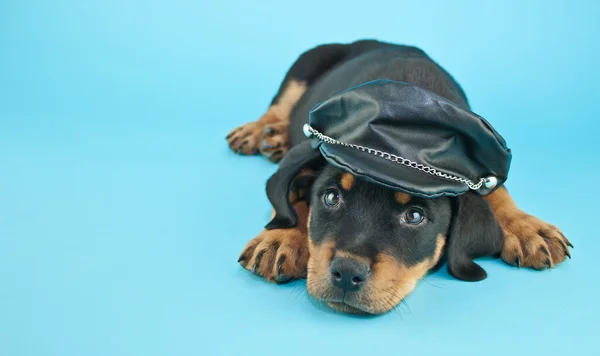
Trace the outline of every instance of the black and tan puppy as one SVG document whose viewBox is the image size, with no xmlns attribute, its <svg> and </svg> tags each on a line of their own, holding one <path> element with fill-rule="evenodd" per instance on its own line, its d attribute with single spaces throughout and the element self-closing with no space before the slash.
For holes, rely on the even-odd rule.
<svg viewBox="0 0 600 356">
<path fill-rule="evenodd" d="M 274 219 L 264 231 L 246 245 L 239 259 L 242 266 L 267 280 L 282 283 L 293 279 L 306 278 L 309 294 L 344 312 L 379 314 L 392 309 L 415 288 L 417 281 L 446 262 L 450 274 L 461 280 L 477 281 L 486 278 L 486 272 L 472 259 L 485 256 L 499 256 L 510 265 L 539 269 L 552 268 L 566 259 L 571 245 L 558 228 L 520 210 L 504 186 L 485 197 L 469 192 L 456 198 L 421 199 L 366 182 L 323 162 L 309 163 L 290 184 L 272 178 L 269 182 L 268 193 L 272 202 L 284 196 L 293 205 L 298 219 L 297 225 L 290 228 Z M 279 161 L 290 149 L 307 139 L 302 132 L 302 125 L 307 122 L 311 108 L 334 95 L 359 84 L 378 79 L 387 79 L 409 83 L 434 92 L 459 105 L 468 108 L 467 98 L 458 83 L 442 68 L 417 48 L 372 41 L 359 41 L 349 44 L 329 44 L 316 47 L 302 54 L 290 69 L 268 110 L 259 120 L 236 128 L 227 137 L 230 148 L 241 154 L 260 154 L 274 162 Z M 283 159 L 279 170 L 291 169 Z M 284 208 L 274 205 L 275 212 Z"/>
</svg>

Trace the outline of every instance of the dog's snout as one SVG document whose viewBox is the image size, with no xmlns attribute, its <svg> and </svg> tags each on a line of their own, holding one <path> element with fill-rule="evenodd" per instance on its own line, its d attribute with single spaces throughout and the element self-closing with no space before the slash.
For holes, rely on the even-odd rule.
<svg viewBox="0 0 600 356">
<path fill-rule="evenodd" d="M 332 262 L 330 268 L 332 284 L 346 291 L 356 291 L 362 286 L 369 276 L 369 266 L 364 263 L 352 259 L 344 258 L 335 258 Z"/>
</svg>

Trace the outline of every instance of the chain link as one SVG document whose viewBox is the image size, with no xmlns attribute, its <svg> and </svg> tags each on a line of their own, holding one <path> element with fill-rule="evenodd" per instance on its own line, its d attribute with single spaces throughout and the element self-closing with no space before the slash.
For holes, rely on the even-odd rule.
<svg viewBox="0 0 600 356">
<path fill-rule="evenodd" d="M 485 178 L 481 178 L 478 183 L 474 183 L 470 180 L 439 171 L 436 169 L 410 160 L 399 156 L 378 150 L 354 144 L 345 143 L 334 139 L 323 134 L 311 127 L 307 126 L 308 131 L 322 141 L 331 144 L 339 145 L 360 150 L 399 164 L 442 178 L 466 184 L 471 190 L 479 190 L 485 182 Z"/>
</svg>

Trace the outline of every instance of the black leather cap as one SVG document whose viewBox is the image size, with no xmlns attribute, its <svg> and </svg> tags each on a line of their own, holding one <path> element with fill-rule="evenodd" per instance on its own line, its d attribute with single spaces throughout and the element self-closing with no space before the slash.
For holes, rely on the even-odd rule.
<svg viewBox="0 0 600 356">
<path fill-rule="evenodd" d="M 349 89 L 319 104 L 310 111 L 309 123 L 304 132 L 310 138 L 313 149 L 318 149 L 327 162 L 364 180 L 421 197 L 457 196 L 471 189 L 482 195 L 491 193 L 506 181 L 512 156 L 504 140 L 484 118 L 432 92 L 407 83 L 385 80 L 375 80 Z M 487 177 L 487 184 L 480 184 L 480 188 L 474 188 Z"/>
</svg>

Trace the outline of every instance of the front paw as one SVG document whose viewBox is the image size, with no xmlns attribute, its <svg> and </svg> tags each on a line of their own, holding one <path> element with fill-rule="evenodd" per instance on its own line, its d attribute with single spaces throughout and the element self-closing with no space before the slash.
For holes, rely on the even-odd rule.
<svg viewBox="0 0 600 356">
<path fill-rule="evenodd" d="M 231 131 L 226 137 L 228 144 L 233 151 L 239 154 L 252 155 L 258 153 L 264 143 L 263 138 L 267 125 L 274 125 L 273 127 L 277 128 L 278 127 L 277 123 L 281 121 L 272 110 L 268 110 L 258 121 L 247 123 Z"/>
<path fill-rule="evenodd" d="M 288 129 L 289 123 L 285 122 L 280 122 L 272 124 L 266 125 L 263 132 L 262 141 L 260 149 L 260 154 L 275 163 L 281 160 L 281 159 L 287 152 L 289 148 L 288 139 Z"/>
<path fill-rule="evenodd" d="M 534 216 L 521 212 L 513 217 L 507 219 L 501 223 L 504 233 L 504 245 L 502 250 L 501 257 L 508 264 L 519 267 L 529 267 L 540 270 L 551 268 L 564 261 L 566 257 L 570 257 L 569 247 L 573 247 L 569 241 L 563 234 L 560 229 L 553 225 L 549 224 Z"/>
<path fill-rule="evenodd" d="M 299 229 L 277 229 L 275 230 L 265 230 L 259 235 L 248 243 L 239 257 L 238 261 L 244 268 L 269 281 L 279 283 L 286 283 L 295 279 L 301 279 L 306 277 L 307 265 L 309 256 L 306 237 Z"/>
<path fill-rule="evenodd" d="M 231 131 L 226 138 L 231 149 L 238 154 L 251 155 L 258 153 L 260 139 L 265 126 L 262 122 L 250 122 Z"/>
</svg>

